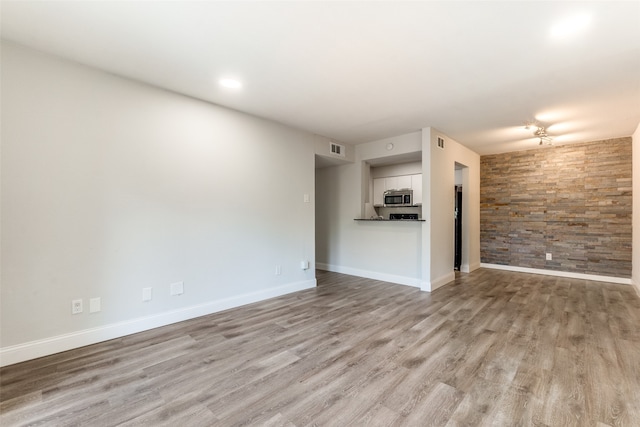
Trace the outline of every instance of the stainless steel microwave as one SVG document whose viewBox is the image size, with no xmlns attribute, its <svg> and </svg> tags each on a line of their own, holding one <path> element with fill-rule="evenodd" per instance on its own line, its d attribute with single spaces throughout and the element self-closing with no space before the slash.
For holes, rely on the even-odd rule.
<svg viewBox="0 0 640 427">
<path fill-rule="evenodd" d="M 393 206 L 394 207 L 413 206 L 413 190 L 407 189 L 401 190 L 389 190 L 384 192 L 384 206 L 389 207 Z"/>
</svg>

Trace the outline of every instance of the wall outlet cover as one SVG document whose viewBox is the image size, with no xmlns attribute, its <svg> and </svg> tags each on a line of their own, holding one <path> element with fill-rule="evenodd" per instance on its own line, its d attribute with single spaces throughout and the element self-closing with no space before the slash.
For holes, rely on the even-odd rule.
<svg viewBox="0 0 640 427">
<path fill-rule="evenodd" d="M 76 300 L 72 300 L 71 305 L 72 314 L 79 314 L 83 312 L 83 303 L 82 299 L 74 299 Z"/>
<path fill-rule="evenodd" d="M 152 300 L 152 289 L 151 287 L 147 287 L 142 289 L 142 300 L 143 302 L 147 302 Z"/>
<path fill-rule="evenodd" d="M 184 293 L 184 286 L 182 281 L 180 282 L 176 282 L 171 284 L 170 287 L 170 291 L 171 295 L 180 295 Z"/>
<path fill-rule="evenodd" d="M 89 313 L 93 313 L 100 312 L 101 310 L 101 299 L 102 298 L 99 297 L 95 298 L 91 298 L 89 301 Z"/>
</svg>

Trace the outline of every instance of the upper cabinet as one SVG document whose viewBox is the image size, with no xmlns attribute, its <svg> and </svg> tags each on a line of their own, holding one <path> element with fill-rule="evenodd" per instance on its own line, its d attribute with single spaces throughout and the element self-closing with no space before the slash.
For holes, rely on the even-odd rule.
<svg viewBox="0 0 640 427">
<path fill-rule="evenodd" d="M 415 174 L 410 176 L 411 182 L 411 188 L 413 191 L 413 201 L 414 205 L 422 205 L 423 200 L 422 187 L 422 174 Z"/>
<path fill-rule="evenodd" d="M 374 206 L 382 206 L 384 203 L 384 197 L 383 195 L 386 190 L 385 183 L 386 185 L 386 178 L 374 178 L 373 181 L 373 202 Z"/>
<path fill-rule="evenodd" d="M 406 175 L 404 176 L 397 176 L 383 178 L 385 179 L 385 190 L 392 190 L 411 189 L 411 175 Z"/>
</svg>

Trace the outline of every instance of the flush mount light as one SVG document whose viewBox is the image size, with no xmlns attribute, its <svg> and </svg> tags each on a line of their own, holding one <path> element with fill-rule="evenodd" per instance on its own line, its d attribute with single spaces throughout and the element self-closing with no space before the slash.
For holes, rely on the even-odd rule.
<svg viewBox="0 0 640 427">
<path fill-rule="evenodd" d="M 242 87 L 242 83 L 239 81 L 235 79 L 228 78 L 224 78 L 219 80 L 219 84 L 223 87 L 233 89 L 238 89 Z"/>
<path fill-rule="evenodd" d="M 587 14 L 580 14 L 568 18 L 555 24 L 551 29 L 550 35 L 554 38 L 559 39 L 563 39 L 569 37 L 578 33 L 585 29 L 591 21 L 591 17 Z"/>
</svg>

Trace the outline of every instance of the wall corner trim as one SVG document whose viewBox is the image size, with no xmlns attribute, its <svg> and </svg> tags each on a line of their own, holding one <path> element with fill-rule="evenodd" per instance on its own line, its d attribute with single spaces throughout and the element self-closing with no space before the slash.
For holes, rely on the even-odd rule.
<svg viewBox="0 0 640 427">
<path fill-rule="evenodd" d="M 510 271 L 554 276 L 559 277 L 582 279 L 595 281 L 629 285 L 632 284 L 630 278 L 625 278 L 579 273 L 561 271 L 541 269 L 495 264 L 481 263 L 481 267 L 484 268 Z"/>
<path fill-rule="evenodd" d="M 295 282 L 258 291 L 218 300 L 144 317 L 133 319 L 112 324 L 61 335 L 11 346 L 0 349 L 0 367 L 9 365 L 109 340 L 175 323 L 215 313 L 221 311 L 303 290 L 315 288 L 317 279 L 313 279 Z"/>
<path fill-rule="evenodd" d="M 481 266 L 482 265 L 478 262 L 470 264 L 463 264 L 460 269 L 461 272 L 464 273 L 470 273 L 480 268 Z"/>
<path fill-rule="evenodd" d="M 455 280 L 455 273 L 456 272 L 452 271 L 448 273 L 427 283 L 425 287 L 420 289 L 426 291 L 431 292 Z"/>
<path fill-rule="evenodd" d="M 632 280 L 631 284 L 633 285 L 635 289 L 638 296 L 639 298 L 640 296 L 640 283 L 637 282 Z"/>
</svg>

